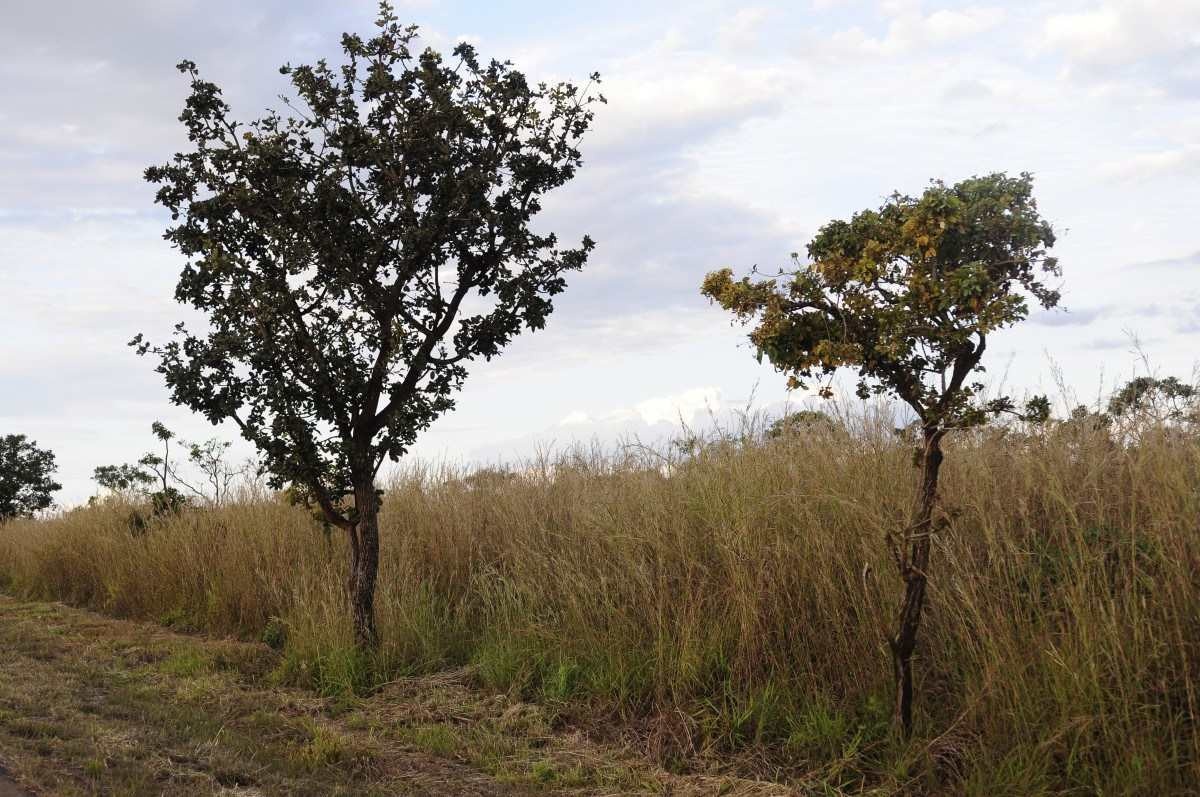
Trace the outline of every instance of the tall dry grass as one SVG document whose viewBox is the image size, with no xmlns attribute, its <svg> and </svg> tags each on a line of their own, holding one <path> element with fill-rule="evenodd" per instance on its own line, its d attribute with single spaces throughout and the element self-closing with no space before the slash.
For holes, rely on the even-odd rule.
<svg viewBox="0 0 1200 797">
<path fill-rule="evenodd" d="M 0 584 L 10 592 L 220 633 L 269 637 L 286 647 L 282 675 L 330 691 L 366 688 L 397 673 L 470 665 L 481 683 L 562 705 L 565 711 L 626 729 L 667 761 L 690 767 L 720 758 L 771 777 L 853 791 L 995 794 L 1185 794 L 1200 780 L 1200 738 L 1196 726 L 1200 680 L 1200 443 L 1164 426 L 1140 430 L 1136 444 L 1115 444 L 1107 432 L 1072 422 L 1030 434 L 984 430 L 951 440 L 942 474 L 947 526 L 936 535 L 929 605 L 919 644 L 917 730 L 907 743 L 890 733 L 891 673 L 885 638 L 902 589 L 882 543 L 885 532 L 903 527 L 916 488 L 910 448 L 892 432 L 890 417 L 857 418 L 850 433 L 817 429 L 772 441 L 749 429 L 683 456 L 627 448 L 623 453 L 580 452 L 503 473 L 464 474 L 416 467 L 390 486 L 385 499 L 378 607 L 383 646 L 373 661 L 354 655 L 341 589 L 345 550 L 303 511 L 268 497 L 154 522 L 143 535 L 130 534 L 128 505 L 110 504 L 0 528 Z"/>
</svg>

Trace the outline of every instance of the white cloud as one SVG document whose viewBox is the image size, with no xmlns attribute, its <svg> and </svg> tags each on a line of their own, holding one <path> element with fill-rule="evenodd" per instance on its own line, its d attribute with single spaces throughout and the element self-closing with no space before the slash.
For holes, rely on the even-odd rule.
<svg viewBox="0 0 1200 797">
<path fill-rule="evenodd" d="M 581 410 L 575 410 L 570 413 L 559 422 L 559 426 L 573 426 L 590 424 L 592 420 L 588 413 Z"/>
<path fill-rule="evenodd" d="M 758 38 L 763 25 L 771 15 L 770 10 L 762 7 L 747 7 L 740 9 L 722 25 L 718 31 L 718 40 L 724 47 L 731 48 L 745 47 L 754 43 Z"/>
<path fill-rule="evenodd" d="M 931 14 L 923 20 L 924 36 L 929 40 L 940 42 L 973 36 L 995 27 L 1004 19 L 1003 9 L 992 7 L 980 8 L 970 8 L 960 11 L 942 9 Z"/>
<path fill-rule="evenodd" d="M 1067 78 L 1092 82 L 1098 91 L 1110 92 L 1121 90 L 1135 99 L 1175 95 L 1194 99 L 1200 95 L 1200 3 L 1195 0 L 1104 0 L 1077 11 L 1052 14 L 1043 21 L 1039 50 L 1063 57 L 1063 73 Z"/>
<path fill-rule="evenodd" d="M 684 145 L 706 138 L 716 131 L 737 127 L 748 119 L 774 113 L 796 89 L 797 77 L 794 71 L 771 67 L 755 68 L 706 54 L 660 49 L 619 63 L 604 75 L 603 89 L 609 103 L 597 110 L 595 130 L 588 138 L 590 150 L 618 154 L 667 148 L 676 152 Z"/>
<path fill-rule="evenodd" d="M 1077 13 L 1057 14 L 1050 17 L 1044 22 L 1043 35 L 1047 46 L 1064 51 L 1070 58 L 1083 61 L 1121 57 L 1122 44 L 1128 43 L 1128 39 L 1123 36 L 1121 15 L 1116 8 L 1101 8 L 1090 11 Z"/>
<path fill-rule="evenodd" d="M 1200 169 L 1200 147 L 1191 146 L 1172 149 L 1140 153 L 1124 158 L 1107 162 L 1101 166 L 1100 171 L 1104 177 L 1117 180 L 1141 180 L 1187 173 Z"/>
<path fill-rule="evenodd" d="M 1192 0 L 1107 0 L 1083 11 L 1053 14 L 1045 20 L 1042 31 L 1044 46 L 1061 52 L 1077 67 L 1102 67 L 1123 65 L 1150 56 L 1160 56 L 1200 48 L 1200 4 Z"/>
<path fill-rule="evenodd" d="M 861 27 L 856 26 L 834 33 L 829 40 L 829 46 L 834 52 L 889 56 L 905 54 L 922 47 L 948 44 L 970 38 L 998 26 L 1004 20 L 1004 10 L 998 7 L 970 6 L 960 9 L 940 9 L 928 14 L 923 13 L 920 3 L 907 0 L 899 0 L 894 2 L 884 2 L 880 8 L 891 18 L 886 32 L 882 37 L 868 35 Z"/>
<path fill-rule="evenodd" d="M 659 423 L 692 423 L 698 415 L 718 412 L 721 408 L 721 392 L 719 388 L 711 387 L 699 387 L 676 394 L 651 398 L 638 403 L 633 410 L 644 423 L 651 425 Z"/>
<path fill-rule="evenodd" d="M 610 409 L 595 416 L 581 409 L 573 410 L 559 422 L 558 427 L 590 427 L 589 431 L 607 427 L 619 426 L 628 431 L 635 431 L 661 424 L 677 427 L 681 424 L 690 425 L 720 413 L 723 409 L 721 388 L 713 386 L 692 388 L 678 393 L 650 397 L 634 404 Z"/>
</svg>

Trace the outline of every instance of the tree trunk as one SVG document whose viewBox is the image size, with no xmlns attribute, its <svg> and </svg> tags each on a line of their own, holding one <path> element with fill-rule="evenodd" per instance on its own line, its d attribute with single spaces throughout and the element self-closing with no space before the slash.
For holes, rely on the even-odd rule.
<svg viewBox="0 0 1200 797">
<path fill-rule="evenodd" d="M 348 529 L 350 538 L 350 569 L 347 588 L 352 613 L 356 644 L 363 649 L 371 649 L 377 645 L 378 637 L 375 620 L 374 603 L 379 553 L 378 517 L 380 503 L 372 479 L 367 479 L 355 488 L 356 523 Z"/>
<path fill-rule="evenodd" d="M 905 582 L 905 592 L 896 634 L 890 641 L 893 657 L 896 685 L 895 717 L 906 737 L 911 734 L 913 691 L 912 656 L 917 639 L 926 588 L 934 507 L 937 500 L 938 476 L 943 457 L 940 445 L 944 430 L 934 427 L 923 430 L 924 442 L 921 487 L 914 520 L 909 529 L 909 558 L 901 574 Z"/>
</svg>

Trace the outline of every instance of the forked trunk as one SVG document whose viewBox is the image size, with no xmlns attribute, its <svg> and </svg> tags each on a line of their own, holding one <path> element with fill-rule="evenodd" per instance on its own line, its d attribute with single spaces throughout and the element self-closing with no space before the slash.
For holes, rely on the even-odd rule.
<svg viewBox="0 0 1200 797">
<path fill-rule="evenodd" d="M 924 445 L 922 461 L 921 489 L 913 522 L 909 529 L 909 553 L 907 565 L 901 574 L 905 582 L 905 593 L 895 636 L 890 641 L 895 672 L 896 688 L 895 718 L 907 738 L 912 730 L 913 679 L 912 658 L 920 623 L 926 588 L 934 508 L 937 500 L 938 476 L 943 457 L 940 444 L 944 431 L 936 428 L 926 428 L 923 433 Z"/>
<path fill-rule="evenodd" d="M 352 612 L 356 644 L 363 649 L 375 648 L 378 638 L 375 620 L 374 601 L 378 568 L 379 546 L 378 522 L 379 500 L 372 480 L 368 480 L 355 488 L 355 499 L 357 522 L 348 529 L 350 540 L 350 565 L 347 589 Z"/>
</svg>

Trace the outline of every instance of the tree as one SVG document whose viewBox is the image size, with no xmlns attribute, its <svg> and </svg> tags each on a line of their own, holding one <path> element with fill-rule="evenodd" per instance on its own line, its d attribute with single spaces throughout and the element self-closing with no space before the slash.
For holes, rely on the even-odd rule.
<svg viewBox="0 0 1200 797">
<path fill-rule="evenodd" d="M 94 467 L 93 479 L 101 487 L 116 493 L 127 493 L 135 491 L 154 482 L 154 476 L 146 472 L 136 465 L 123 464 L 119 465 L 105 465 Z"/>
<path fill-rule="evenodd" d="M 758 322 L 749 338 L 796 389 L 845 367 L 857 369 L 857 396 L 885 395 L 901 399 L 915 414 L 920 425 L 920 485 L 911 523 L 902 535 L 888 534 L 888 547 L 905 587 L 895 634 L 889 639 L 897 684 L 896 717 L 906 734 L 911 731 L 913 690 L 911 658 L 916 642 L 927 585 L 943 439 L 949 431 L 979 424 L 990 414 L 1019 411 L 1010 397 L 983 398 L 983 385 L 968 380 L 981 370 L 988 336 L 1027 317 L 1027 295 L 1046 309 L 1057 304 L 1060 295 L 1041 281 L 1041 274 L 1061 275 L 1056 258 L 1046 256 L 1055 239 L 1050 225 L 1039 216 L 1032 192 L 1032 176 L 994 174 L 968 179 L 951 186 L 935 181 L 919 198 L 893 194 L 882 207 L 826 224 L 808 245 L 808 266 L 793 255 L 797 268 L 774 279 L 735 281 L 729 268 L 708 274 L 701 291 L 745 323 Z M 1032 419 L 1048 416 L 1049 402 L 1039 397 L 1028 404 L 1025 414 Z M 819 393 L 833 395 L 828 381 Z"/>
<path fill-rule="evenodd" d="M 9 434 L 0 438 L 0 522 L 19 517 L 29 517 L 53 504 L 52 493 L 61 489 L 61 485 L 50 478 L 56 469 L 54 454 L 48 450 L 38 448 L 35 441 L 28 441 L 25 435 Z"/>
<path fill-rule="evenodd" d="M 159 421 L 154 421 L 151 427 L 153 435 L 163 444 L 163 452 L 161 456 L 153 452 L 145 453 L 134 466 L 129 464 L 97 466 L 94 470 L 93 479 L 98 485 L 115 493 L 129 495 L 140 493 L 150 500 L 153 505 L 155 514 L 177 512 L 189 503 L 187 497 L 172 485 L 171 481 L 191 487 L 178 475 L 178 465 L 170 459 L 170 441 L 177 436 Z M 149 490 L 148 487 L 158 481 L 162 487 L 158 490 Z"/>
<path fill-rule="evenodd" d="M 155 479 L 161 483 L 161 492 L 165 494 L 171 489 L 170 482 L 173 470 L 173 464 L 170 460 L 170 441 L 176 436 L 166 426 L 157 420 L 152 423 L 152 432 L 157 439 L 163 443 L 163 454 L 160 456 L 152 452 L 146 454 L 138 461 L 139 465 L 149 469 Z"/>
<path fill-rule="evenodd" d="M 1132 378 L 1109 398 L 1107 410 L 1109 415 L 1116 418 L 1144 413 L 1160 423 L 1195 420 L 1197 393 L 1196 388 L 1174 377 L 1159 378 L 1148 376 Z"/>
<path fill-rule="evenodd" d="M 163 445 L 163 454 L 160 456 L 152 452 L 143 455 L 138 464 L 150 470 L 156 481 L 160 482 L 162 488 L 149 494 L 155 515 L 178 512 L 189 504 L 187 497 L 170 484 L 172 480 L 182 483 L 178 475 L 177 464 L 170 460 L 170 441 L 175 438 L 175 434 L 159 421 L 153 421 L 152 426 L 152 433 Z"/>
<path fill-rule="evenodd" d="M 246 460 L 239 466 L 232 465 L 227 458 L 232 442 L 211 438 L 201 443 L 183 441 L 188 449 L 188 460 L 202 474 L 206 487 L 198 487 L 184 480 L 175 474 L 176 480 L 183 485 L 196 496 L 212 506 L 219 506 L 227 501 L 234 484 L 237 479 L 255 470 L 255 464 L 252 459 Z"/>
<path fill-rule="evenodd" d="M 509 62 L 481 62 L 471 44 L 458 44 L 449 62 L 432 49 L 415 52 L 416 27 L 402 27 L 384 2 L 373 39 L 343 34 L 344 65 L 283 66 L 296 94 L 286 117 L 275 111 L 247 125 L 233 120 L 217 86 L 200 78 L 192 61 L 178 65 L 190 77 L 191 93 L 182 116 L 193 149 L 145 172 L 175 223 L 164 235 L 187 259 L 174 295 L 208 317 L 208 330 L 193 334 L 181 323 L 171 341 L 153 348 L 139 336 L 132 342 L 142 354 L 153 351 L 175 402 L 201 412 L 214 423 L 230 419 L 259 450 L 276 486 L 303 484 L 331 524 L 346 531 L 350 547 L 349 596 L 357 641 L 367 647 L 376 641 L 373 601 L 378 559 L 379 496 L 373 480 L 383 460 L 400 458 L 433 420 L 452 408 L 470 360 L 492 358 L 523 328 L 542 328 L 568 273 L 582 268 L 594 243 L 585 236 L 579 248 L 559 250 L 556 237 L 530 229 L 545 194 L 571 180 L 582 162 L 578 144 L 593 119 L 592 103 L 604 98 L 569 83 L 531 85 Z"/>
</svg>

